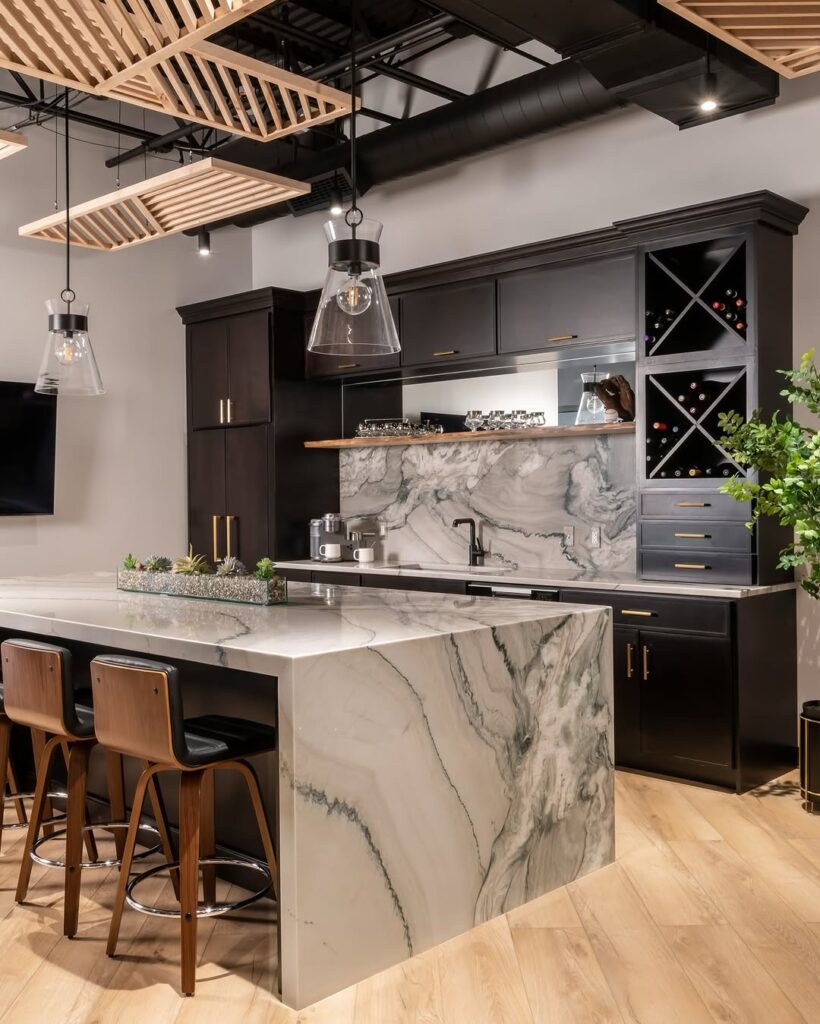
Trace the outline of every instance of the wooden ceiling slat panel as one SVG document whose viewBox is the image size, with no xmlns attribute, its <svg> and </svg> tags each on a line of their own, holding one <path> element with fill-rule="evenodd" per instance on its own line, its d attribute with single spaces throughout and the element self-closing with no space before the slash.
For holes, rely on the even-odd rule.
<svg viewBox="0 0 820 1024">
<path fill-rule="evenodd" d="M 820 2 L 754 2 L 750 0 L 734 3 L 723 0 L 659 0 L 662 5 L 787 78 L 794 78 L 820 71 L 820 47 L 806 44 L 820 43 Z"/>
<path fill-rule="evenodd" d="M 72 244 L 108 251 L 117 250 L 196 227 L 214 220 L 222 219 L 309 193 L 310 185 L 252 169 L 209 158 L 76 206 L 69 211 Z M 65 210 L 19 228 L 19 235 L 53 241 L 64 240 Z"/>
<path fill-rule="evenodd" d="M 9 157 L 27 148 L 28 143 L 26 137 L 22 134 L 0 130 L 0 160 Z"/>
</svg>

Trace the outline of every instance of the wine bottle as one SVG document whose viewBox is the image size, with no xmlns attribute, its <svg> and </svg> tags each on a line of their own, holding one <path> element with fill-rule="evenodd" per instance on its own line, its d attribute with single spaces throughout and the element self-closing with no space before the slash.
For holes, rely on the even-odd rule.
<svg viewBox="0 0 820 1024">
<path fill-rule="evenodd" d="M 735 299 L 739 297 L 739 293 L 736 289 L 728 288 L 725 292 L 726 297 L 730 299 Z"/>
<path fill-rule="evenodd" d="M 645 315 L 645 319 L 650 319 L 655 318 L 655 313 L 651 310 L 646 310 Z"/>
<path fill-rule="evenodd" d="M 660 476 L 658 477 L 664 478 L 667 476 L 667 472 L 665 470 L 661 470 L 658 475 Z"/>
<path fill-rule="evenodd" d="M 653 429 L 659 431 L 664 431 L 668 429 L 666 424 L 660 421 L 654 421 L 653 424 Z"/>
<path fill-rule="evenodd" d="M 727 308 L 725 303 L 721 301 L 714 301 L 711 305 L 713 310 L 720 312 L 724 312 Z"/>
<path fill-rule="evenodd" d="M 677 315 L 676 311 L 670 308 L 664 309 L 664 316 L 668 322 L 673 321 Z"/>
<path fill-rule="evenodd" d="M 737 313 L 731 311 L 724 314 L 724 319 L 731 323 L 737 322 L 739 318 Z"/>
<path fill-rule="evenodd" d="M 700 383 L 697 381 L 691 381 L 689 385 L 689 389 L 692 390 L 696 390 L 701 387 Z"/>
<path fill-rule="evenodd" d="M 668 438 L 664 436 L 665 437 L 661 437 L 660 442 L 661 446 L 663 446 L 667 445 L 669 440 Z"/>
<path fill-rule="evenodd" d="M 644 334 L 644 340 L 648 345 L 654 344 L 657 339 L 655 334 Z"/>
<path fill-rule="evenodd" d="M 713 472 L 712 468 L 710 467 L 706 467 L 705 471 L 704 469 L 704 474 L 707 476 L 711 476 Z"/>
<path fill-rule="evenodd" d="M 687 400 L 687 396 L 684 394 L 678 394 L 677 399 L 677 400 L 681 405 L 685 404 Z"/>
<path fill-rule="evenodd" d="M 688 471 L 688 476 L 692 478 L 699 477 L 703 474 L 698 467 L 691 467 Z"/>
<path fill-rule="evenodd" d="M 697 398 L 699 402 L 706 402 L 708 398 L 707 392 L 702 391 L 698 393 Z"/>
<path fill-rule="evenodd" d="M 742 321 L 738 321 L 734 326 L 739 331 L 744 331 L 746 328 L 746 323 Z"/>
<path fill-rule="evenodd" d="M 746 298 L 738 297 L 735 301 L 736 308 L 741 309 L 745 308 L 747 304 Z"/>
<path fill-rule="evenodd" d="M 682 476 L 682 470 L 678 468 L 679 469 L 675 469 L 674 474 L 675 477 L 678 478 Z"/>
<path fill-rule="evenodd" d="M 649 464 L 653 461 L 654 457 L 653 455 L 649 454 L 646 456 L 646 460 Z"/>
<path fill-rule="evenodd" d="M 675 434 L 679 433 L 680 429 L 677 425 L 673 426 L 672 425 L 671 431 L 674 435 Z"/>
<path fill-rule="evenodd" d="M 700 410 L 698 406 L 688 406 L 688 411 L 691 416 L 696 418 L 700 415 Z"/>
</svg>

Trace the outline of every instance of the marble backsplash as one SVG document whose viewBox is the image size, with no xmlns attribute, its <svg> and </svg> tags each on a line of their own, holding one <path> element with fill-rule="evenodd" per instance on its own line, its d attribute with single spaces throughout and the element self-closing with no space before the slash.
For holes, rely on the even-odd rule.
<svg viewBox="0 0 820 1024">
<path fill-rule="evenodd" d="M 466 527 L 452 528 L 453 518 L 474 516 L 487 554 L 484 564 L 547 568 L 580 568 L 607 571 L 634 571 L 636 548 L 636 497 L 634 443 L 632 435 L 375 447 L 343 450 L 340 454 L 341 511 L 344 517 L 379 516 L 388 527 L 387 536 L 378 543 L 377 556 L 390 560 L 466 564 L 469 534 Z M 591 530 L 597 526 L 601 531 L 601 547 L 590 546 Z M 564 527 L 574 526 L 574 545 L 566 545 Z"/>
</svg>

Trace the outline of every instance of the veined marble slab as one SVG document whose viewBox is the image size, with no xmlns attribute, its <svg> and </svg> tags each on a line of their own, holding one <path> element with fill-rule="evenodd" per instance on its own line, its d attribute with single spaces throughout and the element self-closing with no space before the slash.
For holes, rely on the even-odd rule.
<svg viewBox="0 0 820 1024">
<path fill-rule="evenodd" d="M 291 1006 L 302 1007 L 614 860 L 611 626 L 607 608 L 292 584 L 290 606 L 264 608 L 115 591 L 113 576 L 35 580 L 0 580 L 0 628 L 117 647 L 157 657 L 178 658 L 275 675 L 279 732 L 278 811 L 282 995 Z M 241 672 L 225 681 L 241 699 Z"/>
<path fill-rule="evenodd" d="M 595 437 L 499 441 L 471 445 L 449 444 L 340 450 L 341 513 L 346 517 L 379 515 L 389 528 L 379 547 L 385 560 L 459 562 L 465 555 L 467 543 L 465 531 L 452 528 L 454 518 L 472 516 L 481 526 L 483 543 L 488 552 L 486 564 L 617 572 L 634 570 L 636 546 L 636 502 L 634 437 L 610 435 Z M 589 544 L 591 526 L 601 527 L 601 547 Z M 575 527 L 575 545 L 565 545 L 564 527 Z"/>
</svg>

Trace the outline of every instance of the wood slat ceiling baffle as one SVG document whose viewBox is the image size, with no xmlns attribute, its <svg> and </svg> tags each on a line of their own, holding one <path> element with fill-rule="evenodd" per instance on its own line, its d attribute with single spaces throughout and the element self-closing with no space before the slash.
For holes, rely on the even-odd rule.
<svg viewBox="0 0 820 1024">
<path fill-rule="evenodd" d="M 166 113 L 170 115 L 261 141 L 269 141 L 302 129 L 328 122 L 351 113 L 350 95 L 301 76 L 203 41 L 184 51 L 180 51 L 106 90 L 107 95 Z"/>
<path fill-rule="evenodd" d="M 662 5 L 787 78 L 797 78 L 820 70 L 820 1 L 807 0 L 774 2 L 770 0 L 670 0 L 659 0 Z"/>
<path fill-rule="evenodd" d="M 28 144 L 26 137 L 18 133 L 4 131 L 0 130 L 0 159 L 8 157 L 26 148 Z"/>
<path fill-rule="evenodd" d="M 276 0 L 0 0 L 0 67 L 101 96 L 115 98 L 213 128 L 264 142 L 347 115 L 351 109 L 348 95 L 311 80 L 207 42 L 207 37 Z"/>
<path fill-rule="evenodd" d="M 71 244 L 91 249 L 114 251 L 195 228 L 201 225 L 306 194 L 311 190 L 308 184 L 209 157 L 197 163 L 174 170 L 71 208 L 70 213 Z M 65 243 L 65 210 L 19 228 L 19 235 Z"/>
</svg>

